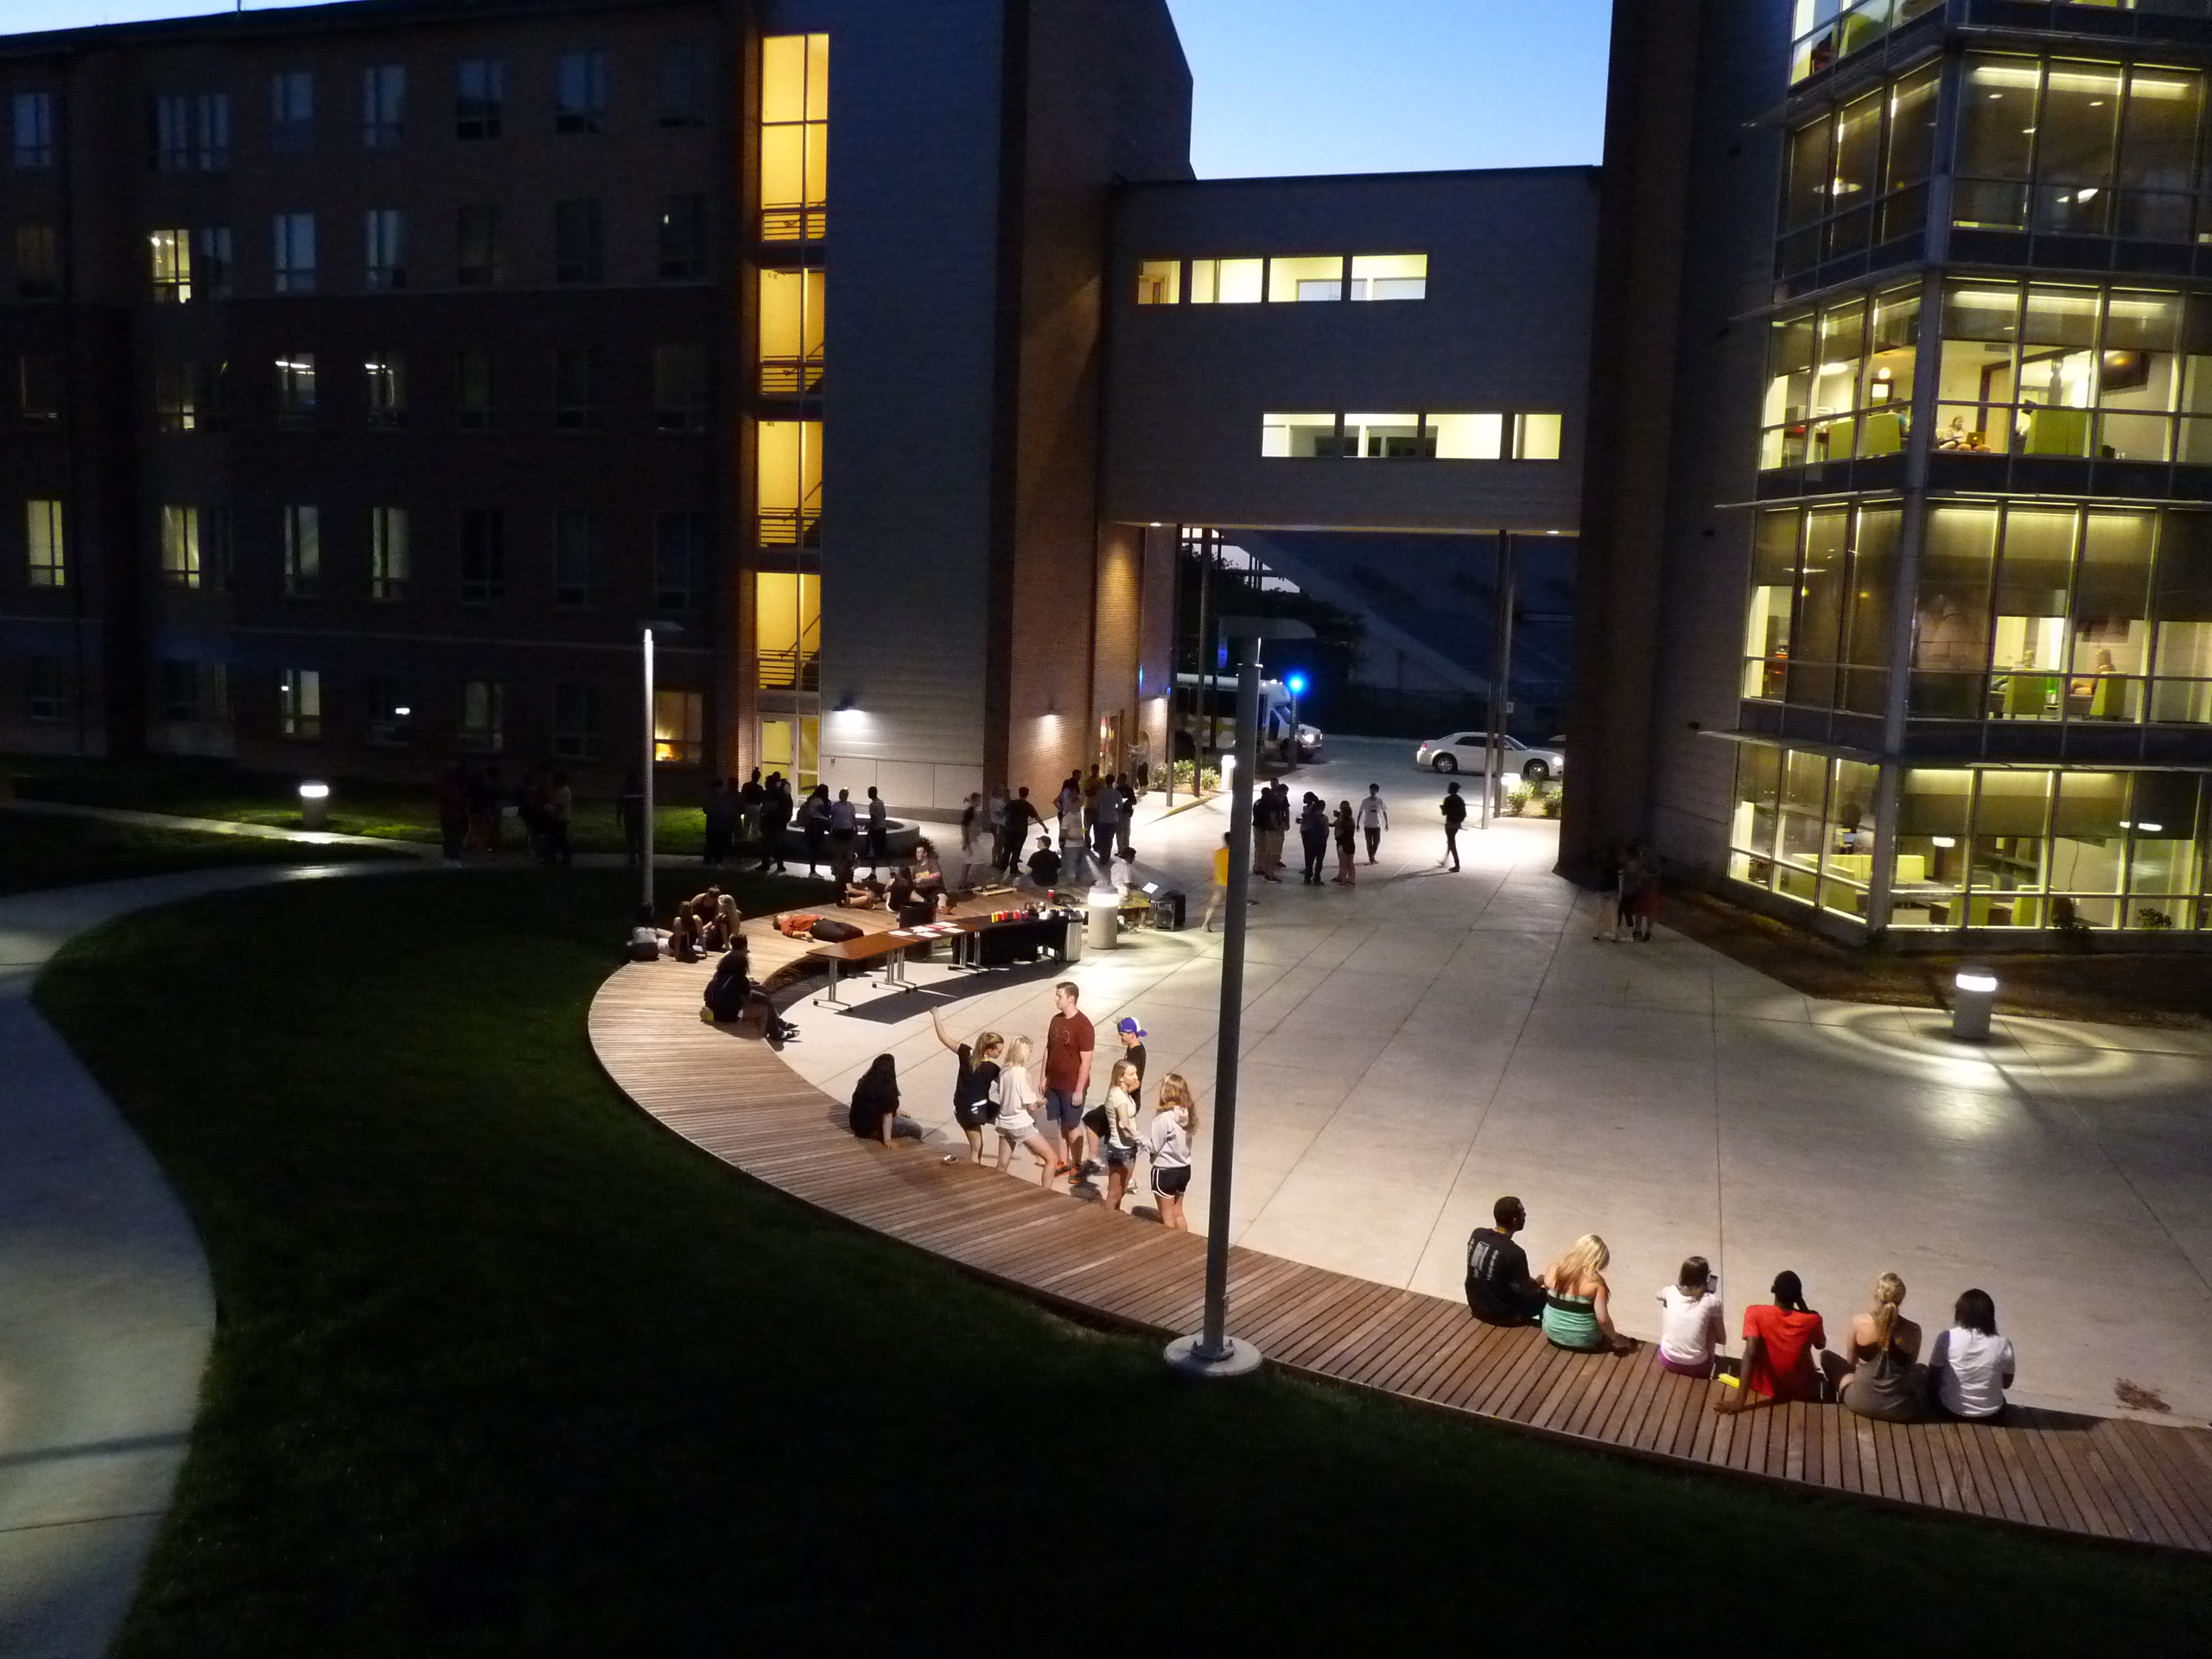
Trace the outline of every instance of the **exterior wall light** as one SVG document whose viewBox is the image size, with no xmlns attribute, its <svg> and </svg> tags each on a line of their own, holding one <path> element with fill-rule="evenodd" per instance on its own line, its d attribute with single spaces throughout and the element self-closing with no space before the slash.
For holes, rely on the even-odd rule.
<svg viewBox="0 0 2212 1659">
<path fill-rule="evenodd" d="M 302 803 L 302 820 L 303 828 L 309 830 L 320 830 L 327 828 L 328 804 L 331 790 L 327 783 L 318 781 L 306 781 L 298 785 L 298 794 Z"/>
<path fill-rule="evenodd" d="M 1961 969 L 1955 977 L 1955 995 L 1951 1034 L 1958 1040 L 1984 1042 L 1990 1039 L 1992 1008 L 1999 983 L 1994 976 L 1980 969 Z"/>
</svg>

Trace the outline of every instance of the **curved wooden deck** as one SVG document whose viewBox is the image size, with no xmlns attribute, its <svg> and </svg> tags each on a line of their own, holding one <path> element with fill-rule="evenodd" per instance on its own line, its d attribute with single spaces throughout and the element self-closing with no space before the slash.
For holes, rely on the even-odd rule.
<svg viewBox="0 0 2212 1659">
<path fill-rule="evenodd" d="M 1710 1385 L 1671 1376 L 1641 1357 L 1625 1360 L 1558 1351 L 1531 1330 L 1500 1330 L 1474 1323 L 1463 1305 L 1239 1249 L 1231 1250 L 1231 1330 L 1256 1342 L 1274 1364 L 1323 1380 L 1360 1386 L 1618 1453 L 2012 1525 L 2196 1553 L 2212 1553 L 2212 1432 L 2014 1408 L 2003 1426 L 1879 1423 L 1821 1405 L 1788 1404 L 1725 1417 L 1708 1409 Z M 636 1104 L 670 1128 L 748 1174 L 836 1216 L 942 1256 L 979 1276 L 1080 1315 L 1168 1336 L 1195 1329 L 1200 1318 L 1204 1240 L 907 1147 L 887 1149 L 846 1133 L 842 1106 L 798 1077 L 766 1045 L 696 1019 L 705 970 L 663 963 L 623 967 L 601 988 L 590 1009 L 589 1036 L 604 1069 Z"/>
</svg>

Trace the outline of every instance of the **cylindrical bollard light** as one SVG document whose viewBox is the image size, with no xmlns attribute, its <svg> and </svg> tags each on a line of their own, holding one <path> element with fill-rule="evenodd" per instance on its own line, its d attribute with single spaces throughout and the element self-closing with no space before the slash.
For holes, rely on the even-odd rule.
<svg viewBox="0 0 2212 1659">
<path fill-rule="evenodd" d="M 1993 1004 L 1999 983 L 1994 976 L 1981 970 L 1967 969 L 1956 974 L 1951 1033 L 1955 1039 L 1979 1042 L 1990 1040 Z"/>
<path fill-rule="evenodd" d="M 1089 892 L 1086 901 L 1085 948 L 1090 950 L 1112 950 L 1118 946 L 1120 893 L 1103 879 Z"/>
<path fill-rule="evenodd" d="M 302 828 L 308 830 L 321 830 L 327 827 L 330 786 L 324 782 L 311 781 L 300 784 L 298 791 L 302 804 Z"/>
</svg>

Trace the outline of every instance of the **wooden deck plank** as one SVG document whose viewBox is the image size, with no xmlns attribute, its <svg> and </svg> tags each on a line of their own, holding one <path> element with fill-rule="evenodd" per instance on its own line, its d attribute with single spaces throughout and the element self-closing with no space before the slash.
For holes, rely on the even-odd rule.
<svg viewBox="0 0 2212 1659">
<path fill-rule="evenodd" d="M 2212 1433 L 2015 1408 L 2001 1424 L 1872 1422 L 1827 1405 L 1785 1402 L 1725 1417 L 1712 1411 L 1716 1386 L 1669 1375 L 1649 1360 L 1579 1355 L 1552 1348 L 1535 1330 L 1476 1324 L 1459 1303 L 1239 1248 L 1230 1255 L 1230 1325 L 1284 1367 L 1637 1453 L 2032 1527 L 2212 1552 Z M 799 1078 L 773 1048 L 728 1029 L 701 1027 L 695 1008 L 712 964 L 625 966 L 608 978 L 589 1007 L 586 1030 L 604 1071 L 645 1115 L 713 1156 L 805 1204 L 1022 1292 L 1128 1325 L 1165 1330 L 1194 1329 L 1203 1314 L 1204 1242 L 995 1171 L 855 1141 L 845 1131 L 843 1106 Z M 802 960 L 811 947 L 748 918 L 759 970 L 770 973 Z M 892 925 L 888 916 L 860 912 L 852 918 L 871 935 Z"/>
</svg>

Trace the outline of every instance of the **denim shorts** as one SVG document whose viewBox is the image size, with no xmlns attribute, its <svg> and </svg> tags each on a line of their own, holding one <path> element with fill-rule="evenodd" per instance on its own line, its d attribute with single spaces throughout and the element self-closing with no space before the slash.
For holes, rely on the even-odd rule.
<svg viewBox="0 0 2212 1659">
<path fill-rule="evenodd" d="M 1083 1103 L 1073 1090 L 1049 1089 L 1045 1091 L 1044 1102 L 1047 1120 L 1057 1125 L 1065 1135 L 1073 1135 L 1081 1126 L 1084 1112 Z"/>
</svg>

